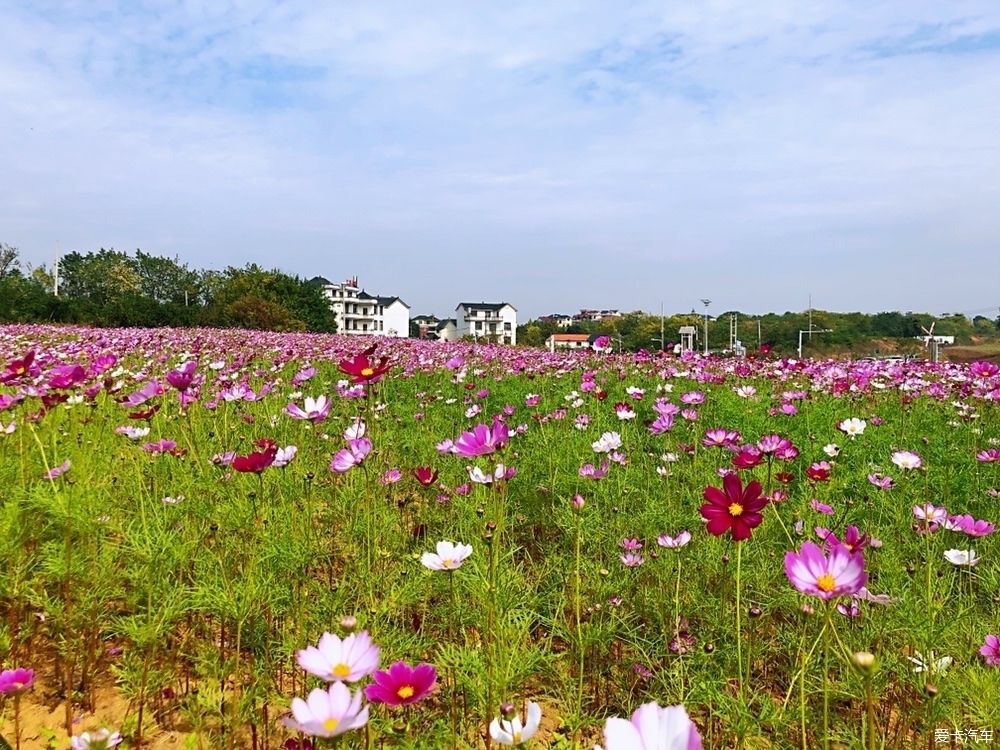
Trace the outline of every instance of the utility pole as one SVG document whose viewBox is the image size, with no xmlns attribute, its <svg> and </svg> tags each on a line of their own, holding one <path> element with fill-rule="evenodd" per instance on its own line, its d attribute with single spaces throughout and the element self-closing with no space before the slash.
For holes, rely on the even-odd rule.
<svg viewBox="0 0 1000 750">
<path fill-rule="evenodd" d="M 661 351 L 662 353 L 665 349 L 665 332 L 664 325 L 663 308 L 663 304 L 661 301 L 661 308 L 660 317 L 661 321 L 660 330 L 660 337 L 654 337 L 650 340 L 660 343 Z"/>
<path fill-rule="evenodd" d="M 812 318 L 812 313 L 811 292 L 808 299 L 808 319 L 809 339 L 811 342 L 812 331 L 813 327 Z"/>
<path fill-rule="evenodd" d="M 53 279 L 53 290 L 54 296 L 58 297 L 59 291 L 59 263 L 60 259 L 59 244 L 57 240 L 55 244 L 54 256 Z"/>
<path fill-rule="evenodd" d="M 701 301 L 705 307 L 705 316 L 704 329 L 705 333 L 704 342 L 704 354 L 707 356 L 709 352 L 708 331 L 708 308 L 711 303 L 711 299 L 701 299 Z"/>
</svg>

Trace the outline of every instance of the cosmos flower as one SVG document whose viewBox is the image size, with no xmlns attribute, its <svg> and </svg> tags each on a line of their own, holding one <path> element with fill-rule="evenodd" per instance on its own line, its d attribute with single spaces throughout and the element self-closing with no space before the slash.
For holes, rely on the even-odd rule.
<svg viewBox="0 0 1000 750">
<path fill-rule="evenodd" d="M 291 707 L 292 717 L 284 720 L 286 726 L 314 737 L 334 737 L 348 731 L 362 727 L 367 723 L 369 715 L 369 706 L 362 707 L 362 690 L 352 693 L 343 682 L 334 682 L 325 690 L 319 688 L 312 690 L 306 700 L 297 697 L 293 699 Z"/>
<path fill-rule="evenodd" d="M 867 424 L 864 420 L 857 418 L 850 418 L 845 420 L 844 420 L 838 424 L 838 429 L 845 433 L 849 437 L 852 439 L 864 433 Z"/>
<path fill-rule="evenodd" d="M 579 471 L 579 475 L 582 477 L 591 479 L 596 481 L 601 479 L 607 475 L 610 463 L 606 460 L 601 463 L 600 468 L 595 468 L 593 464 L 588 463 L 583 465 Z"/>
<path fill-rule="evenodd" d="M 453 444 L 452 451 L 462 457 L 476 457 L 491 454 L 506 445 L 509 440 L 509 431 L 507 425 L 498 421 L 491 426 L 483 424 L 476 425 L 471 432 L 463 432 Z"/>
<path fill-rule="evenodd" d="M 989 633 L 985 638 L 985 643 L 978 651 L 984 658 L 987 666 L 1000 666 L 1000 637 Z"/>
<path fill-rule="evenodd" d="M 754 468 L 762 463 L 763 457 L 760 451 L 755 446 L 745 446 L 732 458 L 732 463 L 737 469 L 744 470 Z"/>
<path fill-rule="evenodd" d="M 988 463 L 1000 462 L 1000 449 L 994 448 L 990 448 L 977 453 L 976 457 L 979 462 Z"/>
<path fill-rule="evenodd" d="M 523 723 L 520 714 L 512 711 L 505 715 L 493 719 L 489 726 L 489 733 L 494 742 L 506 746 L 517 746 L 529 742 L 536 733 L 539 727 L 542 714 L 541 708 L 537 703 L 529 701 Z"/>
<path fill-rule="evenodd" d="M 953 658 L 949 656 L 944 656 L 939 659 L 935 658 L 935 653 L 931 651 L 927 660 L 919 651 L 914 651 L 914 656 L 907 659 L 914 664 L 913 672 L 918 673 L 926 673 L 932 675 L 944 675 L 953 662 Z"/>
<path fill-rule="evenodd" d="M 295 419 L 310 421 L 315 424 L 321 422 L 327 418 L 332 408 L 332 402 L 324 394 L 316 398 L 306 397 L 304 401 L 304 407 L 300 407 L 294 403 L 289 403 L 285 410 L 287 414 Z"/>
<path fill-rule="evenodd" d="M 345 358 L 340 361 L 338 366 L 341 371 L 352 378 L 353 384 L 371 384 L 378 383 L 391 367 L 388 363 L 388 357 L 383 356 L 377 363 L 368 359 L 373 355 L 376 347 L 373 346 L 349 359 Z"/>
<path fill-rule="evenodd" d="M 833 458 L 837 457 L 840 452 L 840 447 L 833 443 L 831 443 L 824 446 L 823 451 L 828 457 Z"/>
<path fill-rule="evenodd" d="M 380 657 L 380 648 L 373 643 L 367 631 L 349 635 L 344 639 L 325 631 L 316 646 L 310 646 L 296 653 L 296 659 L 300 667 L 307 672 L 328 682 L 339 681 L 356 682 L 370 675 L 378 668 Z"/>
<path fill-rule="evenodd" d="M 417 482 L 423 486 L 429 486 L 435 483 L 438 477 L 438 472 L 430 467 L 421 466 L 414 469 L 412 473 Z"/>
<path fill-rule="evenodd" d="M 374 682 L 365 688 L 365 694 L 369 701 L 393 706 L 408 705 L 415 703 L 427 696 L 436 684 L 436 670 L 431 664 L 421 664 L 411 667 L 401 660 L 390 666 L 388 671 L 375 671 Z"/>
<path fill-rule="evenodd" d="M 692 537 L 690 533 L 686 530 L 679 533 L 675 538 L 665 534 L 661 535 L 656 539 L 659 546 L 670 549 L 678 549 L 689 543 Z"/>
<path fill-rule="evenodd" d="M 892 454 L 891 462 L 901 469 L 906 471 L 920 468 L 923 463 L 921 457 L 915 453 L 907 451 L 897 451 Z"/>
<path fill-rule="evenodd" d="M 894 485 L 894 481 L 891 477 L 876 473 L 869 474 L 867 478 L 870 484 L 880 489 L 887 490 L 891 489 Z"/>
<path fill-rule="evenodd" d="M 785 554 L 785 569 L 786 575 L 792 586 L 802 593 L 818 597 L 826 601 L 836 597 L 857 593 L 867 583 L 867 574 L 864 567 L 864 558 L 861 552 L 852 552 L 839 545 L 833 545 L 828 558 L 814 542 L 805 542 L 798 553 L 790 551 Z"/>
<path fill-rule="evenodd" d="M 752 481 L 744 488 L 738 475 L 732 474 L 723 478 L 723 489 L 712 486 L 705 487 L 703 495 L 706 502 L 700 509 L 701 516 L 707 521 L 707 531 L 718 537 L 727 531 L 731 532 L 733 540 L 740 541 L 750 538 L 753 529 L 763 521 L 762 511 L 768 502 L 767 498 L 761 496 L 762 486 L 757 480 Z"/>
<path fill-rule="evenodd" d="M 593 451 L 599 453 L 607 453 L 613 450 L 620 448 L 622 444 L 621 435 L 617 432 L 604 432 L 598 440 L 592 443 Z"/>
<path fill-rule="evenodd" d="M 292 462 L 296 456 L 298 450 L 297 446 L 290 445 L 283 448 L 278 448 L 272 465 L 276 468 L 283 468 Z"/>
<path fill-rule="evenodd" d="M 245 456 L 236 456 L 230 464 L 235 471 L 247 473 L 261 473 L 274 463 L 277 453 L 277 446 L 267 441 L 258 441 L 258 446 L 262 448 L 261 450 L 252 452 Z"/>
<path fill-rule="evenodd" d="M 701 750 L 702 742 L 696 726 L 689 718 L 683 706 L 660 707 L 657 703 L 651 702 L 643 705 L 632 714 L 630 720 L 614 717 L 607 719 L 603 730 L 604 745 L 595 747 L 595 750 Z"/>
<path fill-rule="evenodd" d="M 436 546 L 436 552 L 425 552 L 421 558 L 421 562 L 427 569 L 439 571 L 450 571 L 458 569 L 474 550 L 471 545 L 456 544 L 449 541 L 439 541 Z"/>
<path fill-rule="evenodd" d="M 806 474 L 809 479 L 815 482 L 824 482 L 829 480 L 832 468 L 829 462 L 824 461 L 811 464 L 806 470 Z"/>
<path fill-rule="evenodd" d="M 371 440 L 367 438 L 361 438 L 354 440 L 350 440 L 347 447 L 337 452 L 333 457 L 330 464 L 330 470 L 336 473 L 345 473 L 355 467 L 362 464 L 373 448 Z"/>
<path fill-rule="evenodd" d="M 84 732 L 80 735 L 71 737 L 71 750 L 108 750 L 120 744 L 124 740 L 118 731 L 112 732 L 105 728 L 92 732 Z"/>
<path fill-rule="evenodd" d="M 966 550 L 952 549 L 944 552 L 944 556 L 947 561 L 958 567 L 973 567 L 979 564 L 980 560 L 974 550 Z"/>
<path fill-rule="evenodd" d="M 7 695 L 14 695 L 22 693 L 31 688 L 35 678 L 33 669 L 18 668 L 0 671 L 0 694 Z"/>
<path fill-rule="evenodd" d="M 51 468 L 44 476 L 45 479 L 53 480 L 61 476 L 70 470 L 71 466 L 71 461 L 68 459 L 58 466 Z"/>
</svg>

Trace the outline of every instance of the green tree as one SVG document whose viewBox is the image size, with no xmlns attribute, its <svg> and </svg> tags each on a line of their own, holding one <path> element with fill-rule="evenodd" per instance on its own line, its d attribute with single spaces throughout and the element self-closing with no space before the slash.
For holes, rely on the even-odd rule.
<svg viewBox="0 0 1000 750">
<path fill-rule="evenodd" d="M 6 243 L 0 243 L 0 280 L 4 279 L 18 272 L 20 268 L 20 253 L 18 248 Z"/>
</svg>

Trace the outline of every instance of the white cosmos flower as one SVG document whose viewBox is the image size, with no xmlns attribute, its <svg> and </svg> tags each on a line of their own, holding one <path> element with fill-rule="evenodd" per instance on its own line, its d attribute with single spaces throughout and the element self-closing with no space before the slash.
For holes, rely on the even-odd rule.
<svg viewBox="0 0 1000 750">
<path fill-rule="evenodd" d="M 840 430 L 850 437 L 853 438 L 859 435 L 862 435 L 867 425 L 865 421 L 858 418 L 850 418 L 841 422 L 838 426 Z"/>
<path fill-rule="evenodd" d="M 980 561 L 974 550 L 965 550 L 953 549 L 945 551 L 944 556 L 946 560 L 956 566 L 965 567 L 975 567 Z"/>
<path fill-rule="evenodd" d="M 840 449 L 836 444 L 831 443 L 824 446 L 823 451 L 828 457 L 833 458 L 839 455 Z"/>
<path fill-rule="evenodd" d="M 456 544 L 449 541 L 439 541 L 436 546 L 436 553 L 428 552 L 424 553 L 421 558 L 422 564 L 429 569 L 450 571 L 459 568 L 462 564 L 472 553 L 473 549 L 471 545 Z"/>
<path fill-rule="evenodd" d="M 517 746 L 528 742 L 534 736 L 538 729 L 542 713 L 540 707 L 537 703 L 529 701 L 527 705 L 526 719 L 523 725 L 519 714 L 509 720 L 501 718 L 494 718 L 489 727 L 489 733 L 494 742 L 507 746 Z"/>
<path fill-rule="evenodd" d="M 622 446 L 621 435 L 617 432 L 604 432 L 598 440 L 592 443 L 593 450 L 598 453 L 607 453 L 611 451 L 616 450 Z"/>
</svg>

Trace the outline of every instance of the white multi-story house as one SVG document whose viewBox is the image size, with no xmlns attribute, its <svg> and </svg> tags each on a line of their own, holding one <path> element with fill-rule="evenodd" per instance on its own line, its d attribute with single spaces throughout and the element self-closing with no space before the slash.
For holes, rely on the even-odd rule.
<svg viewBox="0 0 1000 750">
<path fill-rule="evenodd" d="M 457 320 L 453 318 L 449 319 L 443 319 L 438 322 L 436 329 L 436 338 L 441 341 L 457 341 L 459 338 L 457 331 Z"/>
<path fill-rule="evenodd" d="M 349 335 L 378 335 L 400 337 L 409 337 L 409 315 L 410 307 L 398 297 L 388 297 L 372 295 L 359 287 L 357 277 L 352 277 L 340 284 L 324 283 L 323 290 L 336 317 L 338 333 Z"/>
<path fill-rule="evenodd" d="M 456 306 L 456 318 L 457 338 L 470 337 L 477 340 L 481 339 L 497 343 L 516 344 L 517 312 L 513 306 L 506 302 L 492 303 L 476 303 L 464 302 Z"/>
</svg>

